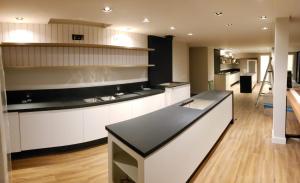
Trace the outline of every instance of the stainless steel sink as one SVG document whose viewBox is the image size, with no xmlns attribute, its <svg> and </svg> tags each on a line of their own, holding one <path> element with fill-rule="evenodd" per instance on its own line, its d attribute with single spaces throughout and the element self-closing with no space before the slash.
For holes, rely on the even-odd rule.
<svg viewBox="0 0 300 183">
<path fill-rule="evenodd" d="M 116 100 L 116 97 L 114 96 L 104 96 L 99 98 L 103 101 L 109 101 Z"/>
<path fill-rule="evenodd" d="M 196 109 L 198 109 L 202 110 L 206 108 L 215 102 L 214 100 L 197 99 L 196 99 L 193 99 L 193 101 L 183 106 L 184 107 Z"/>
<path fill-rule="evenodd" d="M 114 100 L 117 98 L 114 96 L 102 96 L 104 97 L 99 97 L 89 98 L 83 99 L 84 102 L 89 103 L 95 103 L 103 101 L 109 101 Z"/>
<path fill-rule="evenodd" d="M 82 100 L 85 102 L 88 103 L 96 103 L 102 101 L 98 98 L 87 98 Z"/>
<path fill-rule="evenodd" d="M 136 97 L 140 95 L 136 93 L 127 93 L 129 94 L 120 95 L 122 96 L 117 96 L 117 98 L 122 98 L 120 99 L 125 98 Z"/>
<path fill-rule="evenodd" d="M 152 90 L 146 90 L 144 91 L 138 91 L 133 93 L 140 95 L 145 95 L 152 92 L 150 91 Z"/>
</svg>

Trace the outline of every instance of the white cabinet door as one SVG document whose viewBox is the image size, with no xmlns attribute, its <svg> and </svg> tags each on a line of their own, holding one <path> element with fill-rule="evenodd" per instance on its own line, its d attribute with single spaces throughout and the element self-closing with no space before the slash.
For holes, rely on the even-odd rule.
<svg viewBox="0 0 300 183">
<path fill-rule="evenodd" d="M 78 109 L 73 109 L 69 110 L 64 110 L 48 111 L 36 112 L 20 113 L 20 120 L 21 142 L 21 149 L 24 150 L 37 149 L 53 147 L 69 145 L 75 144 L 83 142 L 83 111 Z"/>
<path fill-rule="evenodd" d="M 153 112 L 160 109 L 164 108 L 166 106 L 165 101 L 165 93 L 160 94 L 151 96 L 150 101 L 148 113 Z"/>
<path fill-rule="evenodd" d="M 181 85 L 183 86 L 174 87 L 172 93 L 172 99 L 171 104 L 174 104 L 184 100 L 190 98 L 190 85 Z"/>
<path fill-rule="evenodd" d="M 19 116 L 17 112 L 12 112 L 14 113 L 7 113 L 7 119 L 6 132 L 8 137 L 7 142 L 8 147 L 8 151 L 12 153 L 15 152 L 19 152 L 21 151 L 20 136 L 20 127 Z"/>
<path fill-rule="evenodd" d="M 145 114 L 153 112 L 162 108 L 165 107 L 165 94 L 163 93 L 161 94 L 155 95 L 142 98 L 132 101 L 132 118 L 133 118 L 144 115 Z"/>
<path fill-rule="evenodd" d="M 143 98 L 137 99 L 132 101 L 132 118 L 138 117 L 143 115 L 147 113 L 148 113 L 149 109 L 147 108 L 149 108 L 148 104 L 150 100 L 148 99 L 151 97 L 145 97 Z"/>
<path fill-rule="evenodd" d="M 109 124 L 111 124 L 127 120 L 131 118 L 132 116 L 132 101 L 127 101 L 123 102 L 116 103 L 109 105 L 110 109 L 109 114 Z"/>
<path fill-rule="evenodd" d="M 105 126 L 109 124 L 109 112 L 110 110 L 109 105 L 105 105 L 101 106 L 91 107 L 84 109 L 83 113 L 84 129 L 84 142 L 86 142 L 99 139 L 106 137 L 107 137 L 107 131 L 105 130 Z"/>
</svg>

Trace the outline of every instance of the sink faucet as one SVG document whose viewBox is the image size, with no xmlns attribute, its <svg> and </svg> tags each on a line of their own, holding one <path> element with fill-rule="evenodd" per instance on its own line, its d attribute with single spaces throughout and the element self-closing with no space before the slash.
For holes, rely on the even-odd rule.
<svg viewBox="0 0 300 183">
<path fill-rule="evenodd" d="M 120 86 L 118 84 L 116 87 L 117 92 L 121 91 L 120 90 Z"/>
<path fill-rule="evenodd" d="M 144 88 L 143 84 L 140 86 L 143 91 L 144 89 Z"/>
</svg>

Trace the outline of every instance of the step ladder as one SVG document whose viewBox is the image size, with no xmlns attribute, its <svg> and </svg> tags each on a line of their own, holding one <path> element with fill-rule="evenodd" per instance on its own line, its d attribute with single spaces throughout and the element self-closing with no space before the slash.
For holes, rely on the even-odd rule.
<svg viewBox="0 0 300 183">
<path fill-rule="evenodd" d="M 270 56 L 270 58 L 267 69 L 266 70 L 262 83 L 262 84 L 259 91 L 256 102 L 255 106 L 257 107 L 258 105 L 260 96 L 263 96 L 265 93 L 262 92 L 265 84 L 268 83 L 270 84 L 270 88 L 268 89 L 272 89 L 273 87 L 274 74 L 273 69 L 272 63 L 272 59 Z M 269 77 L 269 81 L 266 81 L 267 77 L 268 75 Z"/>
</svg>

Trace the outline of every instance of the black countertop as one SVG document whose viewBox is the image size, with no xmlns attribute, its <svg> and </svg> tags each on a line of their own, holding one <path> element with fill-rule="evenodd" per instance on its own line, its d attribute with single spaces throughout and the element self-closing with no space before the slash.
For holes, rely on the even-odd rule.
<svg viewBox="0 0 300 183">
<path fill-rule="evenodd" d="M 232 94 L 232 91 L 210 91 L 208 92 L 204 92 L 194 96 L 191 98 L 184 101 L 165 108 L 152 113 L 147 114 L 133 119 L 118 123 L 106 126 L 106 129 L 118 139 L 127 145 L 139 154 L 144 157 L 148 156 L 162 146 L 167 143 L 178 135 L 203 116 L 217 105 L 226 98 Z M 203 110 L 194 109 L 190 108 L 182 107 L 182 105 L 193 99 L 199 99 L 214 100 L 214 102 Z"/>
<path fill-rule="evenodd" d="M 233 74 L 240 72 L 240 69 L 227 69 L 225 70 L 221 70 L 218 74 L 220 75 Z"/>
<path fill-rule="evenodd" d="M 10 112 L 29 112 L 40 111 L 55 110 L 64 109 L 79 108 L 93 106 L 119 102 L 124 101 L 135 99 L 149 96 L 159 94 L 164 92 L 164 90 L 158 89 L 151 89 L 153 90 L 144 91 L 140 91 L 132 92 L 136 94 L 137 95 L 132 96 L 131 94 L 125 95 L 110 101 L 101 101 L 93 103 L 88 103 L 84 101 L 84 98 L 74 98 L 72 99 L 68 98 L 67 100 L 51 101 L 40 102 L 36 102 L 21 104 L 9 104 L 7 107 L 7 111 Z"/>
</svg>

